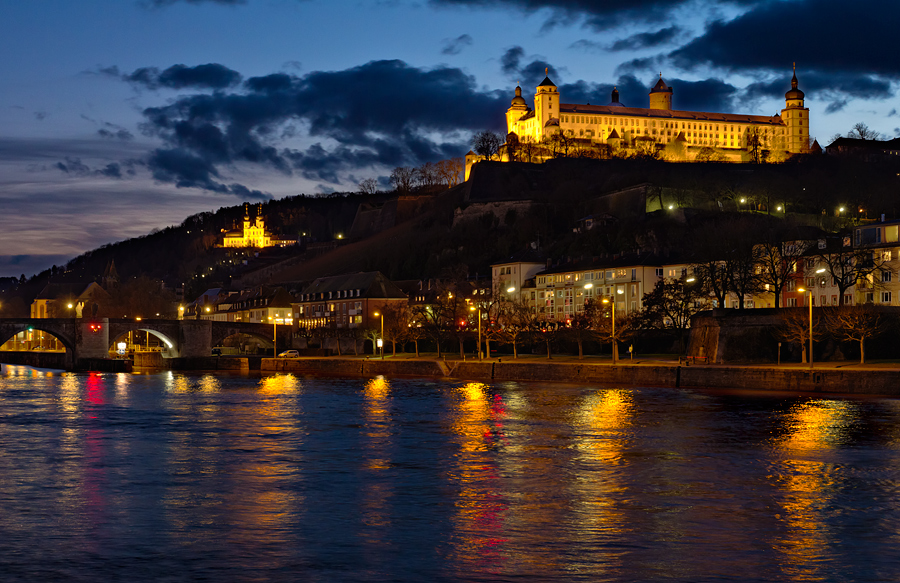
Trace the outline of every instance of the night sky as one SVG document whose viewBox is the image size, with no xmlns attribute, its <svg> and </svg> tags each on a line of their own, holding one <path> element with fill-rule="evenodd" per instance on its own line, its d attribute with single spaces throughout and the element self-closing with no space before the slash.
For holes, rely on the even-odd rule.
<svg viewBox="0 0 900 583">
<path fill-rule="evenodd" d="M 0 3 L 0 129 L 0 275 L 30 275 L 95 247 L 181 222 L 189 214 L 271 197 L 355 190 L 360 179 L 376 177 L 385 185 L 390 169 L 465 154 L 472 133 L 484 129 L 504 131 L 504 114 L 518 81 L 528 99 L 548 66 L 565 102 L 605 104 L 615 84 L 624 104 L 646 108 L 648 91 L 660 73 L 674 89 L 674 108 L 771 115 L 782 109 L 794 61 L 811 113 L 811 133 L 823 145 L 861 120 L 888 138 L 900 135 L 896 96 L 900 67 L 893 42 L 900 4 L 892 0 L 841 1 L 833 0 L 381 0 L 29 0 Z"/>
</svg>

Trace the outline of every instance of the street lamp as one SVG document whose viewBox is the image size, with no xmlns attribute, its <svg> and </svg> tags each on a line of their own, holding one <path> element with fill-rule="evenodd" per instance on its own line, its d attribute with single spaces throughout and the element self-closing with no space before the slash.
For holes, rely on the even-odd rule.
<svg viewBox="0 0 900 583">
<path fill-rule="evenodd" d="M 379 317 L 380 315 L 381 323 L 381 332 L 379 340 L 381 345 L 381 360 L 384 360 L 384 313 L 374 312 L 374 316 Z"/>
<path fill-rule="evenodd" d="M 478 356 L 479 360 L 482 360 L 481 330 L 481 312 L 480 307 L 471 306 L 469 311 L 477 312 L 478 326 L 478 343 L 477 348 Z"/>
<path fill-rule="evenodd" d="M 802 293 L 806 292 L 808 296 L 809 322 L 809 368 L 813 370 L 813 336 L 812 301 L 812 290 L 807 290 L 801 287 L 797 290 Z"/>
<path fill-rule="evenodd" d="M 607 303 L 611 304 L 611 326 L 612 348 L 612 356 L 613 364 L 617 364 L 617 354 L 618 350 L 617 345 L 615 334 L 615 299 L 614 296 L 612 302 L 609 298 L 604 298 L 601 303 Z"/>
<path fill-rule="evenodd" d="M 278 353 L 277 352 L 277 312 L 275 318 L 268 316 L 268 319 L 273 322 L 273 357 L 276 357 Z"/>
</svg>

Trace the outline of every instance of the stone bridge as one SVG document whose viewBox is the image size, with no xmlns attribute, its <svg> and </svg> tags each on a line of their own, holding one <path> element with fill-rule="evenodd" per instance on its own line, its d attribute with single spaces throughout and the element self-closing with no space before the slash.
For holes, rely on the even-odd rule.
<svg viewBox="0 0 900 583">
<path fill-rule="evenodd" d="M 221 322 L 202 320 L 127 319 L 21 318 L 16 319 L 4 318 L 0 320 L 0 345 L 13 338 L 16 334 L 28 330 L 42 331 L 56 337 L 66 350 L 66 370 L 74 370 L 82 359 L 107 359 L 115 341 L 132 331 L 146 331 L 160 339 L 165 347 L 162 353 L 164 358 L 210 356 L 213 347 L 219 345 L 228 337 L 238 333 L 256 337 L 265 347 L 272 347 L 274 336 L 273 325 L 257 323 Z M 288 348 L 290 344 L 291 330 L 289 326 L 278 326 L 278 348 Z M 0 363 L 4 354 L 0 350 Z"/>
</svg>

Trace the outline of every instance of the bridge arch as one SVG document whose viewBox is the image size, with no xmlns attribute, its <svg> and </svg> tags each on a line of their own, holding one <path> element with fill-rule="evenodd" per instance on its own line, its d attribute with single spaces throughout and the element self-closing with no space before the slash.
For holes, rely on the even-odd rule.
<svg viewBox="0 0 900 583">
<path fill-rule="evenodd" d="M 132 328 L 124 327 L 117 327 L 115 331 L 116 336 L 110 335 L 110 351 L 114 352 L 117 344 L 120 339 L 131 332 L 140 331 L 147 333 L 160 340 L 163 348 L 160 352 L 163 358 L 176 358 L 181 355 L 177 343 L 177 338 L 173 338 L 168 334 L 147 326 L 142 326 L 138 324 Z"/>
<path fill-rule="evenodd" d="M 57 319 L 5 319 L 0 326 L 0 345 L 4 344 L 22 332 L 31 331 L 38 331 L 50 334 L 56 338 L 64 347 L 67 353 L 73 353 L 76 347 L 76 343 L 74 326 L 67 318 L 62 322 Z"/>
</svg>

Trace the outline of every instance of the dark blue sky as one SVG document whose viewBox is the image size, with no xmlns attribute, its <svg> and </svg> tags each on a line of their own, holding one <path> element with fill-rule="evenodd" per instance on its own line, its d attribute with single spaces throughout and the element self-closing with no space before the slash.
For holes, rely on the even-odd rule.
<svg viewBox="0 0 900 583">
<path fill-rule="evenodd" d="M 528 96 L 549 66 L 566 102 L 607 103 L 611 86 L 616 84 L 626 105 L 647 106 L 647 91 L 660 71 L 675 90 L 675 108 L 769 114 L 780 111 L 794 60 L 811 112 L 811 132 L 823 144 L 861 120 L 888 137 L 897 135 L 896 91 L 900 68 L 891 43 L 900 3 L 864 0 L 851 6 L 835 0 L 622 0 L 378 0 L 31 0 L 0 4 L 0 44 L 5 58 L 0 66 L 0 275 L 30 274 L 102 244 L 181 222 L 187 215 L 260 198 L 354 189 L 364 177 L 385 178 L 396 165 L 415 165 L 465 153 L 473 131 L 500 128 L 517 81 Z"/>
</svg>

